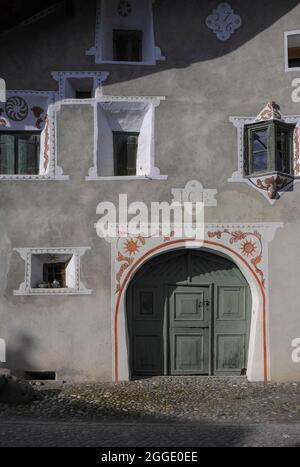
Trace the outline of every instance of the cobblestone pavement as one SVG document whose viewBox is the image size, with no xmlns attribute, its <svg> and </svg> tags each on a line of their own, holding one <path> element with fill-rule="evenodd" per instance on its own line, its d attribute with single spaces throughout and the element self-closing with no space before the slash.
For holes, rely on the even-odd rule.
<svg viewBox="0 0 300 467">
<path fill-rule="evenodd" d="M 220 378 L 200 377 L 158 377 L 116 384 L 110 383 L 80 384 L 66 384 L 56 388 L 42 385 L 36 387 L 38 398 L 28 405 L 20 406 L 10 406 L 0 403 L 0 421 L 24 419 L 45 420 L 80 421 L 87 420 L 101 422 L 107 421 L 134 422 L 141 420 L 145 423 L 159 422 L 168 423 L 188 422 L 241 424 L 270 423 L 300 423 L 300 383 L 275 384 L 249 383 L 245 377 Z"/>
<path fill-rule="evenodd" d="M 90 447 L 186 447 L 217 447 L 221 446 L 262 447 L 300 447 L 300 424 L 282 425 L 278 424 L 256 425 L 249 425 L 179 424 L 165 424 L 159 423 L 145 424 L 137 423 L 133 424 L 115 423 L 75 422 L 71 423 L 57 422 L 2 422 L 0 428 L 0 447 Z"/>
</svg>

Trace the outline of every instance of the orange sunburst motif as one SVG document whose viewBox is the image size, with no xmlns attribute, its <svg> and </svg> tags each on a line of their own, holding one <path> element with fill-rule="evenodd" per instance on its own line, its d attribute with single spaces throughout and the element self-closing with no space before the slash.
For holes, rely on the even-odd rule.
<svg viewBox="0 0 300 467">
<path fill-rule="evenodd" d="M 125 251 L 130 255 L 137 253 L 139 249 L 138 240 L 134 240 L 132 239 L 127 241 L 124 247 Z"/>
<path fill-rule="evenodd" d="M 248 239 L 243 242 L 241 248 L 242 253 L 247 257 L 252 256 L 256 253 L 257 249 L 257 243 Z"/>
</svg>

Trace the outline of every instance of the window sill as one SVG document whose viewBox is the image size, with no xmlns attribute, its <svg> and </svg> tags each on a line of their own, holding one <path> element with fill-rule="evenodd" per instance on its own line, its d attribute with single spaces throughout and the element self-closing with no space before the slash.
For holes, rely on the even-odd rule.
<svg viewBox="0 0 300 467">
<path fill-rule="evenodd" d="M 249 179 L 262 177 L 267 176 L 277 175 L 287 177 L 293 178 L 295 174 L 291 173 L 284 172 L 273 170 L 275 171 L 270 170 L 266 170 L 266 171 L 247 174 L 243 175 L 244 178 Z"/>
<path fill-rule="evenodd" d="M 155 175 L 151 176 L 143 175 L 138 175 L 136 176 L 107 176 L 103 177 L 99 176 L 100 177 L 94 176 L 88 176 L 84 179 L 87 181 L 124 181 L 143 180 L 149 181 L 156 180 L 167 180 L 169 176 L 165 175 Z"/>
<path fill-rule="evenodd" d="M 300 71 L 300 67 L 286 67 L 285 72 L 298 72 Z"/>
<path fill-rule="evenodd" d="M 61 288 L 59 289 L 48 289 L 33 288 L 29 289 L 21 290 L 16 290 L 13 292 L 15 296 L 38 296 L 69 295 L 67 296 L 74 295 L 88 295 L 92 294 L 92 290 L 84 289 Z"/>
<path fill-rule="evenodd" d="M 118 61 L 110 60 L 104 61 L 100 60 L 95 62 L 97 63 L 96 64 L 116 65 L 143 66 L 155 66 L 157 63 L 157 61 Z M 166 58 L 161 58 L 160 61 L 164 61 L 165 59 Z"/>
<path fill-rule="evenodd" d="M 59 175 L 61 176 L 55 178 L 47 175 L 8 175 L 0 174 L 0 181 L 56 181 L 69 180 L 69 176 L 65 175 Z"/>
</svg>

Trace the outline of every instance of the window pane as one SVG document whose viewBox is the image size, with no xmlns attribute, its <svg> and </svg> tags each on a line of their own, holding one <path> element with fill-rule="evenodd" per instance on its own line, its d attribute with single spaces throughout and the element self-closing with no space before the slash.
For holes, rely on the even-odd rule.
<svg viewBox="0 0 300 467">
<path fill-rule="evenodd" d="M 268 138 L 268 131 L 267 129 L 263 129 L 265 130 L 255 131 L 252 133 L 253 137 L 253 151 L 262 151 L 267 150 Z"/>
<path fill-rule="evenodd" d="M 124 30 L 114 30 L 113 33 L 114 59 L 114 60 L 119 61 L 142 61 L 142 31 Z"/>
<path fill-rule="evenodd" d="M 254 173 L 259 172 L 266 171 L 268 168 L 268 144 L 269 132 L 268 128 L 261 128 L 263 129 L 251 130 L 250 133 L 250 145 L 251 149 L 250 156 L 250 168 L 251 166 L 250 172 Z"/>
<path fill-rule="evenodd" d="M 18 135 L 18 174 L 38 174 L 38 163 L 40 148 L 39 135 Z"/>
<path fill-rule="evenodd" d="M 54 280 L 58 281 L 60 285 L 60 287 L 66 287 L 65 278 L 65 270 L 66 266 L 65 263 L 51 263 L 47 264 L 47 263 L 43 265 L 43 280 L 49 284 L 53 284 Z"/>
<path fill-rule="evenodd" d="M 263 151 L 261 152 L 253 153 L 253 159 L 252 166 L 253 172 L 258 172 L 269 169 L 268 168 L 268 153 L 267 151 Z"/>
<path fill-rule="evenodd" d="M 277 151 L 276 164 L 276 170 L 286 173 L 290 173 L 290 150 L 289 143 L 290 133 L 287 131 L 277 127 L 276 136 L 276 147 Z"/>
<path fill-rule="evenodd" d="M 1 134 L 0 137 L 0 173 L 5 174 L 12 175 L 16 173 L 15 170 L 15 139 L 13 135 Z"/>
<path fill-rule="evenodd" d="M 129 136 L 127 140 L 127 174 L 130 175 L 136 175 L 136 163 L 137 157 L 138 137 L 136 136 Z"/>
<path fill-rule="evenodd" d="M 136 163 L 137 155 L 138 139 L 138 135 L 133 135 L 127 132 L 119 133 L 115 132 L 113 135 L 114 143 L 114 174 L 121 176 L 132 175 L 136 175 Z"/>
</svg>

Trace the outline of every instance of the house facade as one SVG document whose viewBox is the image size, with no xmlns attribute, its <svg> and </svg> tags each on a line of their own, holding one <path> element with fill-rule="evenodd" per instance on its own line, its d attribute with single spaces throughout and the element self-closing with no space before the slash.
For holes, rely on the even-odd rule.
<svg viewBox="0 0 300 467">
<path fill-rule="evenodd" d="M 299 297 L 300 165 L 300 8 L 298 0 L 239 1 L 191 0 L 78 0 L 71 2 L 45 2 L 45 6 L 19 11 L 17 1 L 13 11 L 3 10 L 0 58 L 1 97 L 0 108 L 0 335 L 3 365 L 26 377 L 79 381 L 119 381 L 156 375 L 246 375 L 250 381 L 291 381 L 300 379 L 300 301 Z M 121 230 L 125 214 L 139 216 L 137 202 L 150 211 L 153 203 L 201 202 L 204 216 L 201 236 L 149 231 L 145 225 L 136 233 Z M 103 238 L 99 229 L 99 220 L 115 207 L 118 234 Z"/>
</svg>

